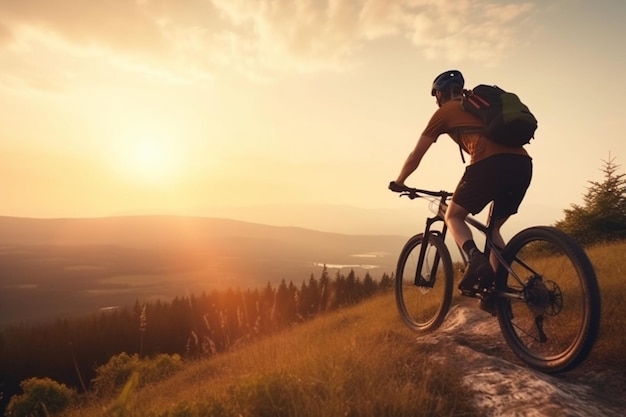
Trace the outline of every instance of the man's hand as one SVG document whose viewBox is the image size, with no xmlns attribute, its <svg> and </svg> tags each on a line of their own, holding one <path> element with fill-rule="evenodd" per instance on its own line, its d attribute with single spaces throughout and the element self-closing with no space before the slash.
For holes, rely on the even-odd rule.
<svg viewBox="0 0 626 417">
<path fill-rule="evenodd" d="M 391 181 L 389 184 L 388 188 L 392 191 L 397 192 L 401 192 L 405 190 L 406 190 L 406 186 L 403 184 L 399 184 L 394 181 Z"/>
</svg>

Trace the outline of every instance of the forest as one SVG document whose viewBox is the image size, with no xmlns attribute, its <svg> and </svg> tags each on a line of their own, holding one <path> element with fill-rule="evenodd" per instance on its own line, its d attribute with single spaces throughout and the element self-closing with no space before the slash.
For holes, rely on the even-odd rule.
<svg viewBox="0 0 626 417">
<path fill-rule="evenodd" d="M 46 324 L 21 325 L 9 327 L 0 331 L 0 376 L 2 397 L 1 410 L 5 407 L 11 396 L 19 392 L 19 382 L 32 377 L 49 378 L 81 391 L 88 390 L 97 368 L 119 353 L 137 354 L 141 357 L 150 357 L 160 354 L 178 354 L 188 360 L 214 355 L 248 342 L 253 341 L 331 310 L 356 303 L 393 286 L 393 278 L 385 273 L 377 282 L 367 272 L 362 280 L 351 270 L 346 276 L 338 271 L 333 278 L 325 267 L 318 280 L 314 275 L 298 286 L 283 280 L 276 289 L 269 283 L 262 289 L 231 289 L 176 298 L 168 302 L 159 300 L 101 312 L 87 317 L 57 320 Z"/>
</svg>

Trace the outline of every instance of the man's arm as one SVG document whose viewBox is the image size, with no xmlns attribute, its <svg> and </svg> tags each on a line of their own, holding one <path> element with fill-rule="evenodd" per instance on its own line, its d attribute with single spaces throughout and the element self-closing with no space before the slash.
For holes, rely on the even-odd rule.
<svg viewBox="0 0 626 417">
<path fill-rule="evenodd" d="M 409 155 L 402 168 L 400 173 L 395 182 L 400 185 L 404 184 L 404 181 L 416 170 L 420 163 L 422 158 L 425 154 L 434 141 L 434 139 L 429 137 L 422 134 L 419 139 L 413 151 Z"/>
</svg>

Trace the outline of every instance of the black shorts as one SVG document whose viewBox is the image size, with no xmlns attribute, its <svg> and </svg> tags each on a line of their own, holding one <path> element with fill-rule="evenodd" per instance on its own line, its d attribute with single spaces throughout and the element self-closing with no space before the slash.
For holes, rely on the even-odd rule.
<svg viewBox="0 0 626 417">
<path fill-rule="evenodd" d="M 526 155 L 506 154 L 497 154 L 468 166 L 453 195 L 453 201 L 474 215 L 483 210 L 488 203 L 494 202 L 493 210 L 491 215 L 491 219 L 502 219 L 516 213 L 523 199 L 532 177 L 532 159 Z"/>
</svg>

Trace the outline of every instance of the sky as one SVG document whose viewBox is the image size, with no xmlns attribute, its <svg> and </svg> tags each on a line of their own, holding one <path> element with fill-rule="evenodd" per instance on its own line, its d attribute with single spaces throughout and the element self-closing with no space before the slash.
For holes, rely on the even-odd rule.
<svg viewBox="0 0 626 417">
<path fill-rule="evenodd" d="M 604 161 L 611 158 L 626 171 L 626 142 L 620 137 L 624 129 L 626 2 L 602 0 L 504 1 L 480 0 L 131 0 L 0 0 L 0 215 L 38 218 L 91 217 L 131 214 L 184 214 L 228 217 L 245 211 L 247 220 L 308 227 L 323 207 L 348 207 L 380 213 L 406 212 L 417 205 L 387 191 L 387 184 L 394 179 L 437 105 L 429 93 L 434 76 L 451 68 L 462 70 L 468 86 L 492 83 L 518 94 L 540 121 L 536 137 L 527 148 L 534 160 L 534 179 L 514 225 L 551 224 L 563 218 L 563 209 L 581 203 L 590 181 L 602 181 Z M 465 167 L 452 140 L 441 136 L 407 184 L 415 187 L 453 190 Z M 352 219 L 338 216 L 326 226 L 342 230 Z M 298 220 L 287 215 L 299 211 Z"/>
</svg>

